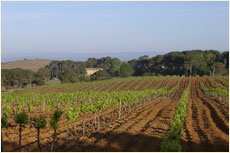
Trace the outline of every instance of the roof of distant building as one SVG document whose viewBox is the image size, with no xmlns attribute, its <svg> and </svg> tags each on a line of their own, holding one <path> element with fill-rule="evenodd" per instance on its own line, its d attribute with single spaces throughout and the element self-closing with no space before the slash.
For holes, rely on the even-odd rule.
<svg viewBox="0 0 230 153">
<path fill-rule="evenodd" d="M 86 70 L 103 70 L 103 68 L 86 68 Z"/>
</svg>

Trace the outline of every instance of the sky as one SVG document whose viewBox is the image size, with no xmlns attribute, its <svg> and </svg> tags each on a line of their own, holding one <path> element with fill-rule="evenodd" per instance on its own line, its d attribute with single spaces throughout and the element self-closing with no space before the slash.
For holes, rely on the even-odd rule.
<svg viewBox="0 0 230 153">
<path fill-rule="evenodd" d="M 223 51 L 229 50 L 229 2 L 155 2 L 150 2 L 2 2 L 2 19 L 1 23 L 2 27 L 2 46 L 1 50 L 2 62 L 24 59 L 33 59 L 37 58 L 44 59 L 56 59 L 63 60 L 67 59 L 76 60 L 87 60 L 88 57 L 95 57 L 99 58 L 105 56 L 117 57 L 123 60 L 129 60 L 144 55 L 148 55 L 151 57 L 158 54 L 164 54 L 171 51 L 179 51 L 197 49 L 207 50 L 212 49 Z"/>
</svg>

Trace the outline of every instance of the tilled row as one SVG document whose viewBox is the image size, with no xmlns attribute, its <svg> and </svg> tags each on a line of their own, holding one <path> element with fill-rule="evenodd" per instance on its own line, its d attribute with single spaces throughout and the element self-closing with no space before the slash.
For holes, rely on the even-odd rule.
<svg viewBox="0 0 230 153">
<path fill-rule="evenodd" d="M 82 149 L 79 151 L 160 151 L 160 145 L 162 138 L 166 135 L 170 128 L 170 120 L 173 116 L 173 113 L 176 105 L 177 105 L 180 98 L 179 96 L 183 91 L 185 86 L 184 83 L 188 80 L 183 80 L 181 87 L 174 96 L 172 101 L 171 98 L 167 99 L 157 102 L 155 102 L 145 110 L 140 112 L 135 113 L 128 117 L 126 117 L 121 121 L 112 125 L 110 129 L 108 129 L 102 133 L 98 133 L 93 137 L 91 139 L 96 141 L 89 141 L 88 139 L 86 147 L 82 146 L 77 149 Z M 69 151 L 75 151 L 76 147 L 71 147 Z M 152 141 L 154 143 L 148 143 Z M 85 144 L 84 142 L 79 144 Z"/>
<path fill-rule="evenodd" d="M 229 151 L 229 135 L 228 131 L 229 127 L 227 114 L 223 114 L 220 110 L 220 105 L 218 108 L 217 105 L 219 105 L 209 98 L 204 95 L 199 86 L 199 80 L 196 78 L 192 78 L 191 83 L 191 94 L 187 117 L 184 126 L 184 131 L 182 137 L 181 143 L 182 145 L 183 151 L 202 151 L 206 152 L 211 151 Z"/>
<path fill-rule="evenodd" d="M 73 126 L 71 125 L 70 135 L 66 136 L 66 120 L 62 120 L 60 123 L 60 127 L 58 130 L 58 138 L 55 147 L 55 151 L 160 151 L 160 145 L 164 137 L 170 130 L 170 122 L 173 117 L 175 109 L 179 102 L 181 95 L 187 86 L 188 84 L 188 78 L 182 78 L 179 89 L 169 98 L 156 100 L 150 104 L 144 106 L 135 112 L 126 114 L 119 120 L 110 122 L 110 111 L 105 112 L 102 119 L 103 123 L 99 132 L 94 131 L 90 131 L 87 133 L 88 137 L 80 135 L 74 136 Z M 188 111 L 184 126 L 181 139 L 182 151 L 228 151 L 229 147 L 229 114 L 228 107 L 211 98 L 206 96 L 204 92 L 200 88 L 199 82 L 198 78 L 191 78 L 190 101 L 188 105 Z M 23 151 L 39 151 L 36 142 L 36 134 L 35 129 L 29 131 L 25 131 L 26 137 L 22 142 L 26 144 L 22 150 Z M 42 151 L 50 151 L 53 131 L 51 130 L 42 130 L 41 141 Z M 82 133 L 82 125 L 83 119 L 81 118 L 78 123 L 77 126 L 78 133 Z M 19 145 L 11 140 L 8 146 Z M 210 86 L 208 80 L 202 79 L 205 85 Z M 162 80 L 157 79 L 153 84 L 159 84 Z M 12 138 L 18 140 L 17 131 Z M 170 86 L 175 83 L 177 81 L 172 81 Z M 118 113 L 114 111 L 114 115 L 118 115 Z M 128 80 L 126 84 L 131 84 Z M 91 115 L 92 120 L 89 122 L 93 122 L 93 118 Z"/>
</svg>

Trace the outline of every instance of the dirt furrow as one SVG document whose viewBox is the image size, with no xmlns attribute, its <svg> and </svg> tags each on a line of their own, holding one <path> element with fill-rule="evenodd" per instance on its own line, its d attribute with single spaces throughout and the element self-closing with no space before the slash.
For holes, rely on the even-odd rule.
<svg viewBox="0 0 230 153">
<path fill-rule="evenodd" d="M 107 89 L 108 92 L 116 91 L 117 89 L 118 88 L 124 84 L 127 83 L 128 80 L 124 80 L 122 81 L 121 81 L 111 88 Z"/>
<path fill-rule="evenodd" d="M 108 82 L 104 85 L 98 85 L 99 87 L 94 91 L 104 91 L 110 87 L 112 88 L 116 83 L 115 81 L 110 81 L 112 82 Z"/>
<path fill-rule="evenodd" d="M 174 110 L 178 103 L 181 95 L 183 91 L 187 86 L 187 79 L 183 79 L 183 80 L 178 91 L 174 94 L 173 98 L 172 99 L 174 100 L 166 99 L 154 106 L 155 105 L 152 105 L 146 110 L 141 113 L 140 113 L 132 120 L 127 120 L 127 122 L 121 125 L 117 128 L 112 131 L 106 133 L 105 137 L 101 138 L 95 142 L 94 142 L 97 146 L 101 146 L 109 140 L 111 142 L 117 143 L 118 139 L 120 142 L 121 140 L 123 145 L 119 145 L 117 144 L 119 147 L 118 151 L 160 151 L 160 144 L 164 136 L 166 135 L 170 128 L 170 121 L 173 116 Z M 143 143 L 143 135 L 148 135 L 154 137 L 155 140 L 154 143 L 149 144 L 150 148 L 146 148 L 142 145 L 146 145 L 146 143 Z M 123 132 L 133 135 L 140 135 L 140 132 L 142 136 L 138 136 L 135 138 L 125 137 L 124 138 L 122 134 L 118 134 L 114 139 L 114 133 L 125 133 Z M 156 137 L 156 133 L 161 133 L 160 137 Z M 159 123 L 160 124 L 155 124 L 155 123 Z M 153 129 L 154 128 L 153 132 L 151 129 Z M 106 151 L 110 151 L 112 150 L 108 150 Z M 112 132 L 113 134 L 110 133 Z M 145 148 L 144 150 L 142 149 Z M 86 150 L 89 151 L 91 150 Z M 98 150 L 101 151 L 103 150 Z"/>
<path fill-rule="evenodd" d="M 216 126 L 215 122 L 221 122 L 219 127 L 224 125 L 223 121 L 212 111 L 215 111 L 213 107 L 210 105 L 208 101 L 204 102 L 204 98 L 199 98 L 202 96 L 199 87 L 199 82 L 197 78 L 192 78 L 191 87 L 191 96 L 188 110 L 188 114 L 186 118 L 184 129 L 184 131 L 182 134 L 182 145 L 183 151 L 228 151 L 228 134 L 226 134 L 226 128 L 220 128 L 223 130 L 221 130 Z"/>
<path fill-rule="evenodd" d="M 163 108 L 163 109 L 159 111 L 155 118 L 154 118 L 147 123 L 145 127 L 140 131 L 145 132 L 149 134 L 157 136 L 162 138 L 163 137 L 167 134 L 168 131 L 170 131 L 170 122 L 173 117 L 174 113 L 174 111 L 179 102 L 181 95 L 187 86 L 188 85 L 188 81 L 187 79 L 183 79 L 178 90 L 177 91 L 171 98 L 167 99 L 167 101 L 168 105 Z"/>
<path fill-rule="evenodd" d="M 141 116 L 147 112 L 150 112 L 151 110 L 150 108 L 154 107 L 163 101 L 161 100 L 157 100 L 157 101 L 153 103 L 148 106 L 146 106 L 137 112 L 135 113 L 133 113 L 128 116 L 122 116 L 124 117 L 120 120 L 115 121 L 113 124 L 109 125 L 109 128 L 101 130 L 104 132 L 99 132 L 92 134 L 92 135 L 87 142 L 89 141 L 91 146 L 91 148 L 87 148 L 81 147 L 81 151 L 95 151 L 95 148 L 98 148 L 98 146 L 105 146 L 102 144 L 107 143 L 108 143 L 107 140 L 111 141 L 109 142 L 115 142 L 121 138 L 117 138 L 113 140 L 112 136 L 115 134 L 118 136 L 117 133 L 121 133 L 125 131 L 124 130 L 120 130 L 124 127 L 124 124 L 129 124 L 129 122 L 134 122 L 136 118 L 137 117 Z M 68 151 L 74 151 L 74 147 L 70 147 Z M 106 147 L 101 149 L 99 150 L 96 151 L 102 151 L 102 150 L 106 151 Z M 114 151 L 110 149 L 113 147 L 111 146 L 110 146 L 108 151 Z M 106 140 L 106 142 L 104 142 L 105 140 Z"/>
<path fill-rule="evenodd" d="M 131 120 L 127 120 L 127 122 L 121 125 L 117 128 L 112 130 L 112 133 L 124 133 L 122 132 L 128 133 L 132 135 L 140 134 L 140 130 L 145 126 L 147 122 L 159 114 L 160 109 L 161 110 L 167 106 L 165 100 L 163 101 L 157 105 L 149 107 L 148 108 L 148 109 L 144 111 L 137 116 L 133 117 L 135 118 Z M 116 143 L 118 141 L 122 141 L 122 145 L 119 146 L 120 150 L 118 151 L 140 151 L 140 147 L 141 148 L 143 149 L 143 145 L 142 147 L 139 146 L 143 143 L 139 143 L 143 141 L 141 137 L 137 138 L 134 138 L 130 139 L 130 137 L 123 137 L 123 135 L 119 135 L 114 138 L 112 134 L 111 136 L 111 133 L 107 133 L 106 136 L 96 142 L 95 142 L 97 146 L 101 146 L 104 142 L 106 140 L 111 140 L 108 142 L 112 142 Z M 160 141 L 157 142 L 160 143 Z"/>
<path fill-rule="evenodd" d="M 70 123 L 70 132 L 67 137 L 66 117 L 63 117 L 59 124 L 59 127 L 57 133 L 57 139 L 54 151 L 98 151 L 96 152 L 105 151 L 109 152 L 114 151 L 134 151 L 138 152 L 149 151 L 160 151 L 160 145 L 164 137 L 170 130 L 170 122 L 174 115 L 175 109 L 178 104 L 182 94 L 188 84 L 188 78 L 184 77 L 181 81 L 179 87 L 170 98 L 162 99 L 157 99 L 148 105 L 142 105 L 142 107 L 136 111 L 127 114 L 127 109 L 124 110 L 121 119 L 117 119 L 118 115 L 117 110 L 119 106 L 107 110 L 101 114 L 100 121 L 100 131 L 96 132 L 97 128 L 96 125 L 90 124 L 94 121 L 93 114 L 89 114 L 90 122 L 88 123 L 88 116 L 86 116 L 86 136 L 83 136 L 82 131 L 83 115 L 80 115 L 77 124 L 77 130 L 78 136 L 74 135 L 73 122 Z M 184 123 L 184 128 L 181 139 L 182 151 L 229 151 L 229 108 L 228 104 L 224 104 L 218 99 L 209 96 L 200 88 L 199 79 L 195 77 L 191 79 L 191 85 L 187 116 Z M 162 78 L 154 81 L 150 80 L 140 80 L 136 81 L 130 80 L 124 80 L 120 82 L 105 84 L 101 84 L 103 87 L 97 89 L 109 90 L 136 89 L 155 87 L 157 84 L 162 87 L 169 83 L 169 78 Z M 38 151 L 36 135 L 36 128 L 23 128 L 23 137 L 22 142 L 23 146 L 22 151 Z M 11 150 L 17 151 L 18 142 L 13 139 L 18 139 L 18 128 L 11 126 L 9 129 L 9 135 L 5 137 L 4 143 L 7 143 L 8 151 Z M 47 128 L 41 130 L 40 140 L 43 151 L 49 151 L 51 145 L 53 132 L 47 125 Z M 214 87 L 207 78 L 200 77 L 201 81 L 204 82 L 204 85 L 209 88 Z M 178 83 L 179 79 L 175 79 L 170 82 L 168 89 L 170 89 Z M 3 135 L 6 135 L 6 129 L 3 129 Z M 97 83 L 92 86 L 96 90 Z M 111 115 L 115 120 L 111 121 Z M 95 127 L 93 130 L 89 125 Z M 161 82 L 162 79 L 166 79 L 165 80 Z M 10 119 L 14 122 L 12 118 Z"/>
<path fill-rule="evenodd" d="M 130 85 L 129 84 L 128 88 L 125 89 L 129 90 L 134 90 L 136 86 L 137 88 L 138 86 L 143 80 L 139 79 L 141 80 L 137 80 Z"/>
<path fill-rule="evenodd" d="M 161 88 L 166 86 L 168 83 L 170 79 L 171 78 L 168 78 L 164 79 L 158 87 L 157 89 L 161 89 Z"/>
<path fill-rule="evenodd" d="M 224 84 L 220 79 L 214 77 L 210 79 L 212 79 L 212 80 L 221 85 L 227 88 L 229 88 L 229 85 L 228 84 Z"/>
<path fill-rule="evenodd" d="M 179 80 L 180 79 L 175 78 L 170 84 L 167 89 L 168 90 L 169 90 L 176 86 Z"/>
<path fill-rule="evenodd" d="M 229 123 L 229 114 L 226 109 L 222 108 L 223 112 L 222 113 L 220 106 L 219 108 L 217 107 L 216 106 L 211 99 L 205 97 L 201 91 L 199 89 L 198 93 L 199 91 L 199 98 L 202 100 L 203 104 L 207 106 L 210 111 L 211 116 L 214 121 L 214 122 L 218 128 L 224 132 L 228 135 L 229 131 L 229 127 L 228 129 Z"/>
<path fill-rule="evenodd" d="M 200 78 L 201 80 L 207 88 L 216 88 L 216 87 L 212 85 L 210 81 L 206 78 Z"/>
<path fill-rule="evenodd" d="M 137 90 L 139 91 L 145 89 L 145 87 L 152 81 L 150 79 L 146 80 L 140 87 L 139 86 Z"/>
<path fill-rule="evenodd" d="M 157 107 L 161 102 L 162 104 L 162 100 L 156 100 L 156 101 L 150 104 L 151 105 L 143 106 L 145 107 L 141 109 L 136 112 L 132 113 L 129 115 L 123 116 L 121 120 L 118 120 L 108 126 L 111 128 L 107 129 L 103 129 L 108 131 L 105 132 L 108 132 L 112 130 L 115 131 L 115 130 L 119 131 L 123 131 L 121 129 L 125 128 L 124 127 L 124 126 L 128 127 L 134 123 L 137 123 L 135 122 L 139 119 L 142 119 L 142 116 L 145 115 L 145 116 L 149 114 L 152 110 L 152 107 Z"/>
<path fill-rule="evenodd" d="M 152 83 L 147 89 L 153 89 L 154 88 L 161 82 L 162 78 L 158 78 L 160 79 L 155 79 Z"/>
</svg>

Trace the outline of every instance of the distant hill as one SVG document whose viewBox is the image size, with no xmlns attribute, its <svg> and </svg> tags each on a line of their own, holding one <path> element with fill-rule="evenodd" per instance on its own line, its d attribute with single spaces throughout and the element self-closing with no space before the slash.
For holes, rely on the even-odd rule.
<svg viewBox="0 0 230 153">
<path fill-rule="evenodd" d="M 49 63 L 53 60 L 48 60 L 36 59 L 28 60 L 30 59 L 26 60 L 19 60 L 10 62 L 2 63 L 1 66 L 2 69 L 7 69 L 18 68 L 27 69 L 31 70 L 35 72 L 39 70 L 38 69 L 47 66 L 45 65 L 49 65 Z"/>
</svg>

